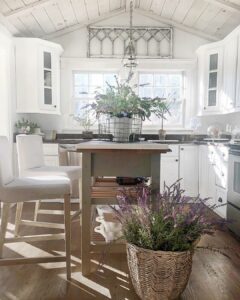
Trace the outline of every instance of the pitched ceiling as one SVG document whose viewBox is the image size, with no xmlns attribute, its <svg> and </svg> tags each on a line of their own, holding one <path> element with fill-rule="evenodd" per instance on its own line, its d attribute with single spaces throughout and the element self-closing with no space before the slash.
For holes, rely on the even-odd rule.
<svg viewBox="0 0 240 300">
<path fill-rule="evenodd" d="M 0 22 L 4 24 L 15 36 L 40 37 L 52 38 L 56 35 L 60 35 L 78 28 L 122 13 L 129 9 L 130 0 L 30 0 L 0 0 Z M 207 38 L 210 40 L 218 40 L 225 36 L 240 24 L 240 0 L 134 0 L 134 8 L 136 12 L 154 19 Z"/>
</svg>

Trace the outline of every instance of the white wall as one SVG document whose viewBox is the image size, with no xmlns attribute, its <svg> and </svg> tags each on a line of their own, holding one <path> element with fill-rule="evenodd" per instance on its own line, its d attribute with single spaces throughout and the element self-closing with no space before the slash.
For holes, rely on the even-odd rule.
<svg viewBox="0 0 240 300">
<path fill-rule="evenodd" d="M 62 56 L 61 67 L 61 94 L 62 116 L 32 115 L 31 119 L 40 124 L 43 130 L 54 129 L 61 131 L 68 129 L 74 125 L 69 115 L 71 113 L 72 91 L 72 71 L 73 69 L 98 71 L 96 70 L 111 70 L 118 71 L 121 67 L 121 59 L 87 59 L 87 28 L 85 27 L 72 32 L 52 39 L 52 41 L 60 44 L 64 47 L 64 52 Z M 190 34 L 174 28 L 173 54 L 174 60 L 139 60 L 139 65 L 138 70 L 160 70 L 164 69 L 181 70 L 185 70 L 188 76 L 188 80 L 187 119 L 190 120 L 191 115 L 195 113 L 196 109 L 195 80 L 195 52 L 198 47 L 209 42 L 206 40 L 195 35 Z M 118 16 L 110 18 L 95 24 L 99 26 L 127 26 L 129 22 L 129 14 L 125 13 Z M 134 13 L 134 25 L 139 26 L 166 26 L 166 25 L 146 17 Z"/>
<path fill-rule="evenodd" d="M 11 138 L 13 130 L 13 124 L 16 118 L 15 107 L 16 107 L 15 100 L 15 88 L 14 65 L 14 47 L 12 37 L 10 33 L 6 29 L 0 25 L 0 135 L 5 135 Z"/>
</svg>

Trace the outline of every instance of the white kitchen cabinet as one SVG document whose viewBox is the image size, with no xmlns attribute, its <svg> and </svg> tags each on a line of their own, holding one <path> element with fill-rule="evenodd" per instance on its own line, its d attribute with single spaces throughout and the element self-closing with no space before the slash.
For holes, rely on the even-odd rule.
<svg viewBox="0 0 240 300">
<path fill-rule="evenodd" d="M 43 144 L 44 161 L 45 165 L 50 166 L 59 166 L 59 159 L 58 144 Z"/>
<path fill-rule="evenodd" d="M 17 113 L 37 113 L 60 114 L 60 56 L 62 52 L 62 47 L 57 44 L 39 39 L 31 38 L 15 38 L 16 52 L 16 77 L 17 89 L 16 93 L 17 99 Z"/>
<path fill-rule="evenodd" d="M 173 151 L 160 156 L 161 157 L 161 176 L 160 183 L 161 191 L 163 191 L 164 183 L 165 182 L 167 186 L 171 185 L 179 179 L 179 146 L 177 145 L 169 145 L 169 148 Z"/>
<path fill-rule="evenodd" d="M 206 198 L 209 196 L 208 193 L 208 170 L 209 166 L 208 155 L 208 149 L 207 145 L 200 145 L 199 148 L 199 193 L 201 198 Z"/>
<path fill-rule="evenodd" d="M 222 49 L 223 48 L 219 47 L 214 48 L 206 50 L 206 59 L 205 80 L 205 84 L 206 90 L 205 88 L 204 111 L 207 112 L 218 112 L 219 110 L 219 105 L 220 95 L 222 86 Z"/>
<path fill-rule="evenodd" d="M 221 188 L 222 187 L 217 187 L 216 190 L 216 194 L 215 203 L 217 207 L 216 208 L 214 211 L 220 216 L 223 218 L 226 218 L 227 206 L 227 192 L 226 190 Z"/>
<path fill-rule="evenodd" d="M 221 101 L 220 110 L 224 113 L 231 112 L 233 111 L 236 104 L 235 102 L 236 98 L 236 79 L 237 73 L 236 75 L 237 67 L 237 52 L 238 38 L 236 34 L 234 35 L 229 37 L 224 41 L 223 68 L 223 77 L 222 88 L 220 98 L 221 96 Z"/>
<path fill-rule="evenodd" d="M 199 193 L 199 187 L 198 189 L 199 179 L 199 171 L 198 150 L 198 146 L 196 145 L 180 145 L 180 178 L 182 178 L 182 187 L 186 192 L 184 193 L 188 196 L 196 197 Z"/>
</svg>

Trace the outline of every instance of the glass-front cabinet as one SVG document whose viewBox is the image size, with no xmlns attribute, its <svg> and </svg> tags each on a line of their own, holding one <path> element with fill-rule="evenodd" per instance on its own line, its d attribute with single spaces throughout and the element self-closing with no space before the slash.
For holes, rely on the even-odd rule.
<svg viewBox="0 0 240 300">
<path fill-rule="evenodd" d="M 222 66 L 222 50 L 223 49 L 219 48 L 217 49 L 213 49 L 209 50 L 206 56 L 207 61 L 206 64 L 206 79 L 207 81 L 205 86 L 206 86 L 205 96 L 204 111 L 208 112 L 209 111 L 218 111 L 219 107 L 219 101 L 221 88 Z"/>
<path fill-rule="evenodd" d="M 17 89 L 17 113 L 35 113 L 56 114 L 60 114 L 60 56 L 63 50 L 61 46 L 57 44 L 39 39 L 27 38 L 15 38 L 16 48 L 16 67 Z"/>
<path fill-rule="evenodd" d="M 59 89 L 59 60 L 55 53 L 53 49 L 45 47 L 41 47 L 39 50 L 40 62 L 40 66 L 39 70 L 40 74 L 40 90 L 39 105 L 42 110 L 53 111 L 59 111 L 59 96 L 60 98 Z"/>
</svg>

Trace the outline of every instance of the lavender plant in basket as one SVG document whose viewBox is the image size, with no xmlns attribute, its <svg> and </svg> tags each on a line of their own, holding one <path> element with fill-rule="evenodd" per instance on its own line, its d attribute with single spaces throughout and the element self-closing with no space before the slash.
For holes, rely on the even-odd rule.
<svg viewBox="0 0 240 300">
<path fill-rule="evenodd" d="M 127 242 L 127 253 L 129 269 L 133 285 L 137 293 L 141 299 L 149 300 L 160 299 L 177 299 L 184 290 L 187 284 L 191 271 L 194 248 L 200 238 L 204 234 L 213 234 L 215 229 L 223 226 L 224 222 L 214 218 L 210 208 L 215 210 L 216 206 L 208 206 L 208 198 L 202 199 L 199 197 L 193 199 L 189 197 L 184 196 L 184 191 L 180 186 L 180 180 L 169 187 L 165 185 L 163 192 L 158 194 L 145 186 L 139 186 L 131 190 L 121 190 L 117 198 L 120 209 L 115 212 L 117 217 L 122 224 L 123 234 Z"/>
</svg>

